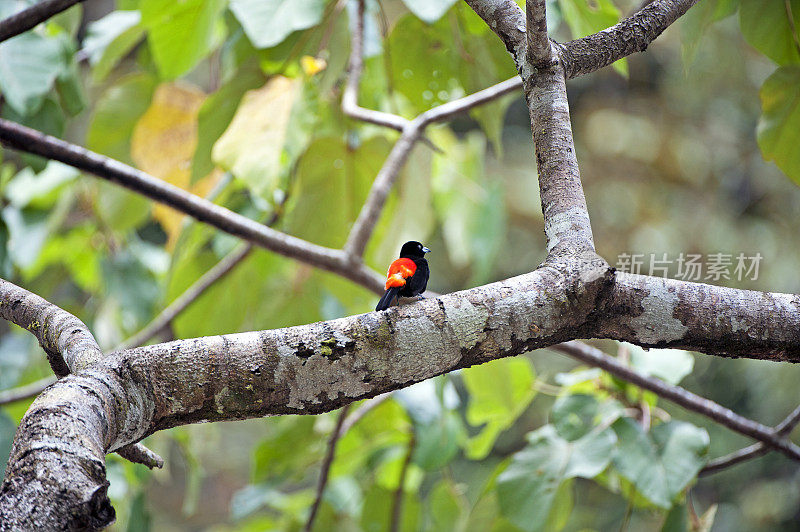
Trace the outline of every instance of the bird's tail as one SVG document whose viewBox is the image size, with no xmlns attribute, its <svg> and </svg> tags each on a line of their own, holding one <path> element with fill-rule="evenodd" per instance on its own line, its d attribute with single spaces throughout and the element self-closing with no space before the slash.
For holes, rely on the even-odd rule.
<svg viewBox="0 0 800 532">
<path fill-rule="evenodd" d="M 381 298 L 376 307 L 376 311 L 380 311 L 388 309 L 392 304 L 398 295 L 402 287 L 389 287 Z"/>
</svg>

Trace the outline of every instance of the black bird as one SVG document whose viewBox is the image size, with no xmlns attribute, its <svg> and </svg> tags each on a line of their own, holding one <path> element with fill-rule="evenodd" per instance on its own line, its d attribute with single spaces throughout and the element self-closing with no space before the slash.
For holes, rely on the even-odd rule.
<svg viewBox="0 0 800 532">
<path fill-rule="evenodd" d="M 431 250 L 416 241 L 408 241 L 401 247 L 400 258 L 393 261 L 389 267 L 385 287 L 386 291 L 376 306 L 376 311 L 381 311 L 389 308 L 398 296 L 407 297 L 418 296 L 425 291 L 429 275 L 429 269 L 427 261 L 423 256 Z"/>
</svg>

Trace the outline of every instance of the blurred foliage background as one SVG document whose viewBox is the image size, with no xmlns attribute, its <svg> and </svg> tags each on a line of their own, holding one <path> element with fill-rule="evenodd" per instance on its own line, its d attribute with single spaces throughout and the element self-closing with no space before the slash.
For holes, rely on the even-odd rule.
<svg viewBox="0 0 800 532">
<path fill-rule="evenodd" d="M 324 246 L 340 247 L 398 133 L 348 120 L 340 111 L 354 4 L 348 1 L 164 0 L 88 1 L 0 45 L 1 115 L 108 155 L 259 221 L 278 215 L 275 227 Z M 403 495 L 402 530 L 796 530 L 800 512 L 800 467 L 775 453 L 713 475 L 695 479 L 705 461 L 750 443 L 744 438 L 605 374 L 545 350 L 432 379 L 400 392 L 371 411 L 340 440 L 315 529 L 386 531 L 398 489 Z M 800 294 L 798 233 L 800 229 L 800 45 L 796 36 L 800 1 L 704 0 L 641 54 L 568 84 L 576 146 L 598 250 L 613 265 L 621 254 L 762 254 L 759 276 L 718 280 L 717 285 Z M 237 245 L 237 240 L 121 189 L 51 161 L 5 150 L 1 164 L 0 267 L 2 275 L 81 317 L 108 351 L 136 332 Z M 366 262 L 381 272 L 405 240 L 417 238 L 431 247 L 431 289 L 444 293 L 528 272 L 544 258 L 545 248 L 528 113 L 521 95 L 514 93 L 427 132 L 438 153 L 422 142 L 414 149 L 367 250 Z M 328 437 L 338 413 L 181 427 L 149 437 L 146 444 L 167 458 L 165 469 L 152 472 L 109 455 L 110 494 L 119 515 L 115 530 L 294 530 L 305 524 Z M 369 0 L 365 25 L 365 69 L 360 104 L 410 117 L 514 75 L 513 64 L 499 41 L 465 5 L 448 0 Z M 372 310 L 377 296 L 343 279 L 257 249 L 174 320 L 161 340 L 288 326 Z M 797 405 L 800 368 L 786 364 L 651 351 L 599 341 L 595 343 L 644 372 L 683 386 L 765 424 L 776 424 Z M 604 29 L 639 5 L 627 0 L 560 0 L 547 3 L 551 35 L 562 41 Z M 46 376 L 51 372 L 32 336 L 4 324 L 0 345 L 0 389 L 10 389 Z M 0 409 L 0 462 L 5 462 L 14 430 L 29 401 Z M 0 0 L 0 17 L 6 17 L 29 2 Z"/>
</svg>

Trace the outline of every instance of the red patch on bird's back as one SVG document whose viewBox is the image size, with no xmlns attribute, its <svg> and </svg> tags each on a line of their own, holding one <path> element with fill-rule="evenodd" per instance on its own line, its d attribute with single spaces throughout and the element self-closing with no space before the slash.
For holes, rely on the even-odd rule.
<svg viewBox="0 0 800 532">
<path fill-rule="evenodd" d="M 410 278 L 416 272 L 416 265 L 413 260 L 406 258 L 399 258 L 392 262 L 389 268 L 385 285 L 385 289 L 402 286 L 406 285 L 406 279 Z"/>
</svg>

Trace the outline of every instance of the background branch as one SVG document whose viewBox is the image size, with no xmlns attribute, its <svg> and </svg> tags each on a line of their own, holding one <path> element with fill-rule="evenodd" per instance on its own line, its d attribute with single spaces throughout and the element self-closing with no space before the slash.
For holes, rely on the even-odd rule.
<svg viewBox="0 0 800 532">
<path fill-rule="evenodd" d="M 740 415 L 710 400 L 694 394 L 680 387 L 669 384 L 659 379 L 643 375 L 639 373 L 598 349 L 581 342 L 572 341 L 552 346 L 551 348 L 590 365 L 600 368 L 622 379 L 654 393 L 689 410 L 709 418 L 725 427 L 760 441 L 795 460 L 800 460 L 800 448 L 775 430 Z"/>
<path fill-rule="evenodd" d="M 40 23 L 45 21 L 57 14 L 85 0 L 43 0 L 6 18 L 0 22 L 0 42 L 2 42 L 33 28 Z"/>
<path fill-rule="evenodd" d="M 0 392 L 0 406 L 27 399 L 38 395 L 48 386 L 56 381 L 55 377 L 50 376 L 19 387 Z"/>
</svg>

